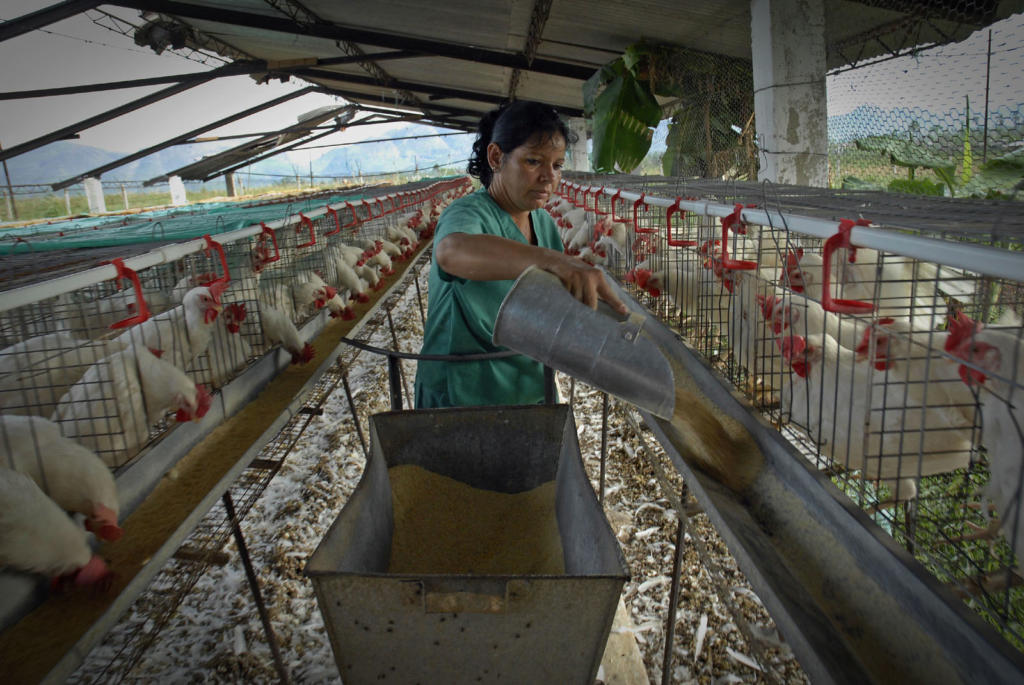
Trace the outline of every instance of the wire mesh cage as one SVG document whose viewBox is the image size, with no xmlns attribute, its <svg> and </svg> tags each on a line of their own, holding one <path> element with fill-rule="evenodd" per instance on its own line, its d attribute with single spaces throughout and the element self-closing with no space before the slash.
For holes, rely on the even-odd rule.
<svg viewBox="0 0 1024 685">
<path fill-rule="evenodd" d="M 1009 275 L 1024 273 L 1015 259 L 1024 232 L 1024 216 L 1013 203 L 968 201 L 753 184 L 605 176 L 566 183 L 551 210 L 563 224 L 577 224 L 594 249 L 604 220 L 623 224 L 622 239 L 606 241 L 609 256 L 594 259 L 623 281 L 637 298 L 732 382 L 806 457 L 942 582 L 999 629 L 1020 650 L 1024 645 L 1024 608 L 1019 561 L 1024 555 L 1021 518 L 1024 441 L 1018 396 L 1024 383 L 1020 283 Z M 851 239 L 854 230 L 882 227 L 875 248 Z M 574 249 L 574 227 L 562 227 L 567 252 Z M 995 262 L 1003 257 L 1013 265 L 1001 270 Z"/>
<path fill-rule="evenodd" d="M 369 214 L 360 214 L 351 201 L 309 209 L 273 222 L 211 237 L 161 250 L 161 257 L 136 271 L 114 258 L 115 277 L 97 276 L 26 286 L 17 299 L 25 302 L 0 311 L 0 405 L 5 415 L 35 416 L 27 442 L 16 439 L 27 431 L 23 423 L 3 427 L 4 465 L 13 467 L 46 451 L 38 435 L 51 433 L 92 451 L 109 469 L 123 467 L 178 422 L 202 418 L 211 404 L 210 392 L 225 385 L 277 345 L 285 347 L 295 364 L 309 361 L 314 353 L 304 327 L 323 312 L 352 319 L 352 301 L 368 301 L 368 292 L 382 287 L 392 268 L 384 243 L 394 250 L 394 259 L 405 259 L 420 240 L 420 221 L 444 192 L 446 201 L 467 188 L 464 179 L 423 188 L 402 189 L 377 201 L 359 202 Z"/>
</svg>

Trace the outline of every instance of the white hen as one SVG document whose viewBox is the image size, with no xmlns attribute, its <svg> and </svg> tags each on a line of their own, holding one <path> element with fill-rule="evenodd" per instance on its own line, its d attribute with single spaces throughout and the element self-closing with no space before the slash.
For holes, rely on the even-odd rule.
<svg viewBox="0 0 1024 685">
<path fill-rule="evenodd" d="M 0 465 L 11 468 L 30 477 L 63 509 L 85 515 L 88 529 L 94 531 L 101 539 L 116 540 L 122 535 L 118 525 L 119 504 L 116 484 L 110 469 L 91 450 L 63 436 L 58 425 L 44 418 L 0 414 Z"/>
<path fill-rule="evenodd" d="M 34 337 L 0 351 L 0 409 L 7 413 L 29 414 L 46 417 L 50 416 L 60 398 L 85 372 L 92 364 L 108 355 L 124 349 L 126 342 L 116 340 L 104 341 L 100 340 L 78 339 L 67 333 L 61 332 Z"/>
<path fill-rule="evenodd" d="M 205 355 L 198 357 L 188 370 L 197 383 L 207 384 L 218 389 L 244 368 L 253 353 L 251 347 L 241 333 L 241 327 L 247 316 L 246 303 L 232 302 L 226 304 L 215 325 L 211 341 Z"/>
<path fill-rule="evenodd" d="M 882 376 L 867 360 L 858 362 L 855 352 L 839 345 L 831 335 L 790 336 L 782 340 L 782 352 L 792 367 L 791 386 L 781 393 L 783 407 L 796 423 L 806 428 L 812 438 L 836 465 L 849 469 L 858 469 L 866 479 L 895 487 L 898 480 L 903 490 L 907 479 L 951 471 L 968 465 L 972 446 L 970 432 L 958 427 L 963 422 L 953 419 L 946 408 L 908 407 L 905 396 L 906 382 L 891 368 Z M 900 492 L 901 500 L 914 493 Z"/>
<path fill-rule="evenodd" d="M 177 420 L 184 421 L 201 418 L 210 407 L 210 396 L 204 387 L 196 385 L 186 374 L 173 364 L 155 356 L 144 346 L 130 346 L 93 364 L 60 400 L 52 419 L 59 424 L 63 434 L 94 450 L 111 467 L 119 466 L 133 457 L 148 438 L 151 428 L 170 410 L 177 410 Z"/>
<path fill-rule="evenodd" d="M 212 336 L 214 323 L 221 308 L 221 295 L 228 285 L 216 282 L 207 287 L 194 288 L 186 293 L 181 304 L 128 329 L 116 339 L 126 344 L 144 345 L 152 352 L 172 363 L 180 369 L 186 369 L 196 357 L 204 352 Z"/>
<path fill-rule="evenodd" d="M 27 476 L 11 469 L 0 467 L 0 566 L 7 566 L 23 571 L 47 575 L 55 580 L 65 578 L 78 585 L 91 585 L 106 580 L 110 575 L 105 563 L 91 552 L 86 531 L 77 524 Z"/>
<path fill-rule="evenodd" d="M 979 403 L 983 430 L 982 441 L 986 449 L 991 475 L 986 491 L 999 511 L 1002 529 L 1011 543 L 1019 562 L 1024 564 L 1024 389 L 1020 386 L 1024 380 L 1024 343 L 1020 327 L 1006 328 L 983 327 L 961 313 L 950 324 L 951 332 L 947 347 L 955 356 L 971 365 L 961 365 L 959 371 L 964 382 L 979 388 Z"/>
</svg>

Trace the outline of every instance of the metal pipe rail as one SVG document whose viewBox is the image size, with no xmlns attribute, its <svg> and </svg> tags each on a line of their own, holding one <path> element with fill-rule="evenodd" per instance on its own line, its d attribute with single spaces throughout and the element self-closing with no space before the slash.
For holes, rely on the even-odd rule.
<svg viewBox="0 0 1024 685">
<path fill-rule="evenodd" d="M 850 234 L 851 242 L 857 245 L 921 260 L 937 263 L 992 277 L 1019 280 L 1024 274 L 1024 253 L 1011 251 L 964 242 L 943 240 L 914 235 L 907 235 L 896 231 L 854 225 Z M 827 239 L 837 233 L 840 222 L 756 208 L 742 208 L 740 218 L 743 222 L 776 228 L 782 228 L 816 238 Z M 643 195 L 645 204 L 667 209 L 673 207 L 702 216 L 724 218 L 734 213 L 735 206 L 707 201 L 674 199 Z M 564 181 L 563 186 L 579 192 L 595 193 L 600 190 L 607 196 L 617 195 L 623 199 L 635 202 L 641 198 L 641 194 L 628 190 L 602 186 L 587 186 Z"/>
<path fill-rule="evenodd" d="M 0 313 L 79 289 L 95 285 L 118 277 L 119 273 L 115 266 L 107 264 L 69 275 L 3 292 L 0 298 Z M 202 237 L 188 241 L 162 246 L 143 254 L 125 259 L 123 264 L 132 270 L 137 271 L 163 264 L 173 263 L 187 256 L 207 249 L 207 243 Z M 303 215 L 310 219 L 320 218 L 328 213 L 328 206 L 307 212 L 290 214 L 280 219 L 265 222 L 267 226 L 275 230 L 300 223 Z M 217 235 L 217 242 L 232 243 L 260 235 L 263 230 L 261 225 L 255 224 L 248 227 Z M 442 192 L 453 184 L 449 181 L 441 181 L 433 184 L 422 190 L 406 193 L 419 197 L 421 201 Z M 365 202 L 373 204 L 394 198 L 396 194 L 378 196 Z M 342 210 L 346 205 L 339 204 L 331 209 Z M 382 215 L 376 215 L 369 218 L 377 219 Z"/>
</svg>

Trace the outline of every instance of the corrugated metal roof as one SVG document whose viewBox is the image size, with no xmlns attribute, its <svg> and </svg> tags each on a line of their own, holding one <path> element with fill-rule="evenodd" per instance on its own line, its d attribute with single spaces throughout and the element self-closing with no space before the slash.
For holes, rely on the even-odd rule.
<svg viewBox="0 0 1024 685">
<path fill-rule="evenodd" d="M 520 66 L 515 97 L 545 101 L 571 114 L 582 111 L 582 82 L 602 65 L 622 54 L 626 47 L 642 39 L 735 58 L 750 59 L 750 0 L 447 0 L 438 3 L 413 0 L 377 0 L 371 3 L 341 3 L 323 0 L 227 0 L 186 3 L 161 0 L 114 3 L 152 11 L 151 17 L 172 18 L 253 58 L 274 61 L 309 58 L 326 59 L 365 54 L 375 63 L 312 64 L 291 73 L 355 102 L 387 107 L 399 104 L 424 112 L 424 118 L 471 131 L 481 114 L 508 97 L 516 68 Z M 826 38 L 829 69 L 921 45 L 960 40 L 986 24 L 1024 10 L 1024 0 L 826 0 Z M 533 14 L 544 17 L 539 35 L 530 37 Z M 536 40 L 534 60 L 528 66 L 525 54 L 532 38 Z M 387 54 L 399 50 L 413 51 L 395 58 Z"/>
<path fill-rule="evenodd" d="M 174 175 L 180 176 L 184 180 L 195 180 L 206 181 L 233 167 L 246 163 L 259 156 L 268 154 L 291 143 L 301 143 L 312 138 L 316 128 L 328 121 L 334 120 L 331 131 L 341 129 L 343 125 L 351 120 L 354 114 L 354 108 L 350 105 L 342 105 L 335 107 L 322 107 L 301 115 L 297 124 L 271 134 L 265 135 L 216 154 L 203 157 L 195 162 L 147 181 L 146 186 Z"/>
</svg>

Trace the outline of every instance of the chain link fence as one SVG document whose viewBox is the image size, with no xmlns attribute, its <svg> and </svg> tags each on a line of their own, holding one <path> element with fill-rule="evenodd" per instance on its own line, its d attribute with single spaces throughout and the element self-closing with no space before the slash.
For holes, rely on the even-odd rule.
<svg viewBox="0 0 1024 685">
<path fill-rule="evenodd" d="M 755 143 L 753 76 L 750 61 L 692 50 L 674 48 L 669 58 L 652 60 L 652 72 L 651 81 L 668 82 L 684 95 L 664 106 L 662 110 L 672 112 L 664 155 L 659 165 L 649 160 L 637 172 L 659 175 L 737 180 L 756 180 L 758 165 Z"/>
<path fill-rule="evenodd" d="M 827 78 L 828 98 L 829 180 L 831 187 L 853 189 L 878 189 L 922 194 L 1009 198 L 1019 191 L 1024 174 L 1024 88 L 1020 76 L 1024 67 L 1024 15 L 1018 14 L 972 34 L 966 40 L 860 66 L 834 70 Z"/>
</svg>

